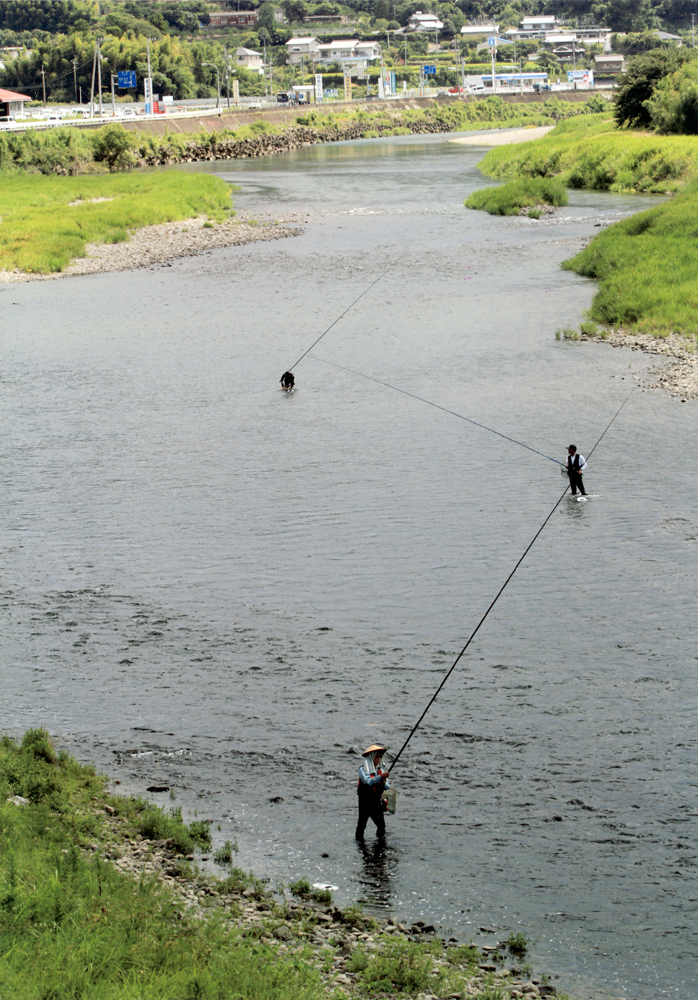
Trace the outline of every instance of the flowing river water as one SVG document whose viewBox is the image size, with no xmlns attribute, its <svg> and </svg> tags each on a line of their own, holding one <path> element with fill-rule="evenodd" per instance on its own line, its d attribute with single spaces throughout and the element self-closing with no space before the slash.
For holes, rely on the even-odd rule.
<svg viewBox="0 0 698 1000">
<path fill-rule="evenodd" d="M 464 195 L 487 182 L 475 167 L 483 152 L 437 135 L 320 146 L 265 160 L 199 165 L 241 185 L 235 203 L 246 213 L 308 213 L 302 237 L 216 251 L 163 268 L 2 287 L 4 655 L 0 704 L 5 732 L 43 724 L 81 759 L 94 761 L 130 792 L 168 785 L 187 814 L 213 819 L 214 844 L 237 840 L 237 863 L 277 882 L 303 876 L 338 886 L 337 897 L 484 944 L 522 930 L 531 940 L 533 968 L 580 997 L 693 998 L 698 994 L 696 839 L 696 566 L 698 527 L 694 482 L 695 408 L 658 392 L 635 390 L 588 465 L 589 502 L 564 500 L 419 730 L 395 772 L 399 811 L 388 819 L 387 846 L 354 843 L 358 750 L 379 738 L 396 750 L 450 663 L 565 485 L 553 462 L 415 400 L 327 363 L 358 370 L 473 418 L 562 461 L 571 440 L 587 453 L 649 362 L 643 354 L 553 339 L 557 326 L 578 324 L 594 293 L 594 284 L 558 268 L 602 224 L 647 206 L 651 199 L 579 192 L 551 219 L 497 218 L 462 208 Z M 297 368 L 298 390 L 289 397 L 277 388 L 281 372 L 380 274 L 378 282 Z"/>
</svg>

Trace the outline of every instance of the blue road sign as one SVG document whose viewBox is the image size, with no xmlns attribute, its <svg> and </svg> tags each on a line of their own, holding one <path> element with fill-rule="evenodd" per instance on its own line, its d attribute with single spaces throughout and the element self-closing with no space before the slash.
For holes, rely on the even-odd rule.
<svg viewBox="0 0 698 1000">
<path fill-rule="evenodd" d="M 436 75 L 436 65 L 425 65 L 423 68 L 425 75 Z"/>
<path fill-rule="evenodd" d="M 497 38 L 495 37 L 489 37 L 488 40 L 488 45 L 491 47 L 496 47 L 497 43 Z"/>
<path fill-rule="evenodd" d="M 120 71 L 117 73 L 118 81 L 118 87 L 122 89 L 130 88 L 134 88 L 137 86 L 136 77 L 136 71 Z"/>
</svg>

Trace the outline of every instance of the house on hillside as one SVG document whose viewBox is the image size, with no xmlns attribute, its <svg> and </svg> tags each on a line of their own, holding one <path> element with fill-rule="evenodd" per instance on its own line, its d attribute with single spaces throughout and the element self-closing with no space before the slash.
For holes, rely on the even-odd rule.
<svg viewBox="0 0 698 1000">
<path fill-rule="evenodd" d="M 663 42 L 674 45 L 676 48 L 683 46 L 683 40 L 680 36 L 659 30 L 657 30 L 652 33 Z"/>
<path fill-rule="evenodd" d="M 209 16 L 209 27 L 248 27 L 253 26 L 257 21 L 259 13 L 255 10 L 249 11 L 225 12 L 212 12 Z"/>
<path fill-rule="evenodd" d="M 24 111 L 24 103 L 32 100 L 32 97 L 6 90 L 0 88 L 0 119 L 12 119 L 23 116 Z"/>
<path fill-rule="evenodd" d="M 533 35 L 539 35 L 547 31 L 554 31 L 558 26 L 558 21 L 556 17 L 552 15 L 543 15 L 541 16 L 527 16 L 522 19 L 521 28 L 523 32 Z"/>
<path fill-rule="evenodd" d="M 495 36 L 499 35 L 499 24 L 491 22 L 488 23 L 465 25 L 460 30 L 461 35 L 467 38 L 473 38 Z"/>
<path fill-rule="evenodd" d="M 319 46 L 318 38 L 307 36 L 309 37 L 293 37 L 286 43 L 289 65 L 299 65 L 303 62 L 312 61 L 316 56 Z"/>
<path fill-rule="evenodd" d="M 381 57 L 381 48 L 378 42 L 361 42 L 357 40 L 339 40 L 328 43 L 320 44 L 317 51 L 316 60 L 319 65 L 328 65 L 333 62 L 338 62 L 345 66 L 352 65 L 361 66 L 365 69 L 369 63 Z"/>
<path fill-rule="evenodd" d="M 424 33 L 443 29 L 443 24 L 436 15 L 429 13 L 423 13 L 417 10 L 410 18 L 407 27 L 407 31 L 411 32 Z"/>
<path fill-rule="evenodd" d="M 604 54 L 594 56 L 594 73 L 595 77 L 599 78 L 614 76 L 624 72 L 625 68 L 625 57 L 622 55 Z"/>
<path fill-rule="evenodd" d="M 254 50 L 243 47 L 239 47 L 236 51 L 236 61 L 237 65 L 262 75 L 264 71 L 262 54 Z"/>
</svg>

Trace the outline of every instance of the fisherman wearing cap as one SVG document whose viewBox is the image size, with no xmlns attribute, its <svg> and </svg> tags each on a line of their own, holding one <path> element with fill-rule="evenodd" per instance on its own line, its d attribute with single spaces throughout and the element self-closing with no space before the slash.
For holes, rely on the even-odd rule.
<svg viewBox="0 0 698 1000">
<path fill-rule="evenodd" d="M 583 471 L 586 467 L 587 463 L 583 455 L 577 453 L 577 449 L 576 445 L 572 444 L 568 447 L 568 457 L 564 468 L 569 479 L 572 496 L 576 495 L 578 488 L 582 496 L 586 496 L 586 492 L 583 481 Z"/>
<path fill-rule="evenodd" d="M 368 747 L 362 755 L 363 762 L 359 770 L 359 779 L 357 787 L 359 813 L 357 826 L 355 835 L 357 840 L 363 840 L 365 827 L 369 818 L 375 823 L 378 837 L 385 837 L 385 821 L 384 814 L 386 806 L 382 798 L 383 791 L 389 787 L 389 772 L 381 769 L 383 755 L 386 751 L 385 747 L 375 744 Z"/>
</svg>

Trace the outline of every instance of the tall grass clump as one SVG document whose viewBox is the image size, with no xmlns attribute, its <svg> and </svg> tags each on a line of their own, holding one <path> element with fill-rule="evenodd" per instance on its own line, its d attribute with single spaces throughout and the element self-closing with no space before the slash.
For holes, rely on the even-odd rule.
<svg viewBox="0 0 698 1000">
<path fill-rule="evenodd" d="M 106 847 L 110 834 L 104 805 L 120 814 L 130 836 L 136 834 L 126 817 L 140 810 L 138 802 L 107 797 L 104 780 L 63 753 L 57 755 L 45 731 L 30 731 L 20 743 L 4 738 L 0 744 L 0 996 L 36 1000 L 160 1000 L 166 998 L 209 1000 L 232 996 L 243 1000 L 319 1000 L 322 994 L 317 973 L 301 962 L 276 956 L 271 949 L 232 929 L 219 916 L 199 921 L 182 912 L 181 903 L 155 878 L 134 879 L 100 858 L 101 851 L 83 849 L 91 841 Z"/>
<path fill-rule="evenodd" d="M 85 245 L 95 242 L 117 242 L 128 239 L 128 231 L 147 225 L 181 220 L 204 215 L 218 221 L 223 220 L 231 208 L 230 188 L 222 179 L 203 174 L 188 174 L 172 171 L 159 173 L 127 174 L 106 174 L 98 176 L 44 176 L 16 173 L 4 175 L 0 187 L 0 270 L 18 270 L 40 273 L 60 272 L 76 257 L 84 256 Z"/>
<path fill-rule="evenodd" d="M 500 186 L 476 190 L 465 200 L 465 206 L 472 209 L 484 210 L 493 215 L 509 216 L 518 215 L 523 208 L 535 209 L 538 205 L 562 206 L 568 204 L 568 196 L 564 187 L 557 179 L 543 178 L 526 178 L 513 181 Z"/>
<path fill-rule="evenodd" d="M 581 252 L 563 264 L 564 268 L 600 281 L 600 287 L 589 312 L 590 319 L 608 326 L 627 326 L 644 332 L 664 334 L 672 331 L 695 335 L 698 331 L 698 182 L 694 182 L 669 201 L 614 224 L 602 232 Z"/>
<path fill-rule="evenodd" d="M 557 177 L 565 187 L 612 191 L 660 193 L 678 190 L 686 182 L 698 177 L 698 136 L 662 136 L 616 129 L 614 121 L 604 114 L 581 117 L 562 122 L 541 139 L 490 150 L 479 164 L 479 168 L 488 176 L 499 179 L 530 177 Z"/>
</svg>

